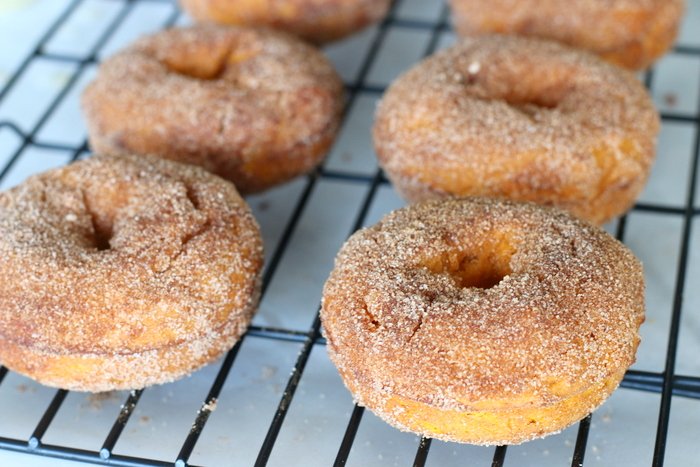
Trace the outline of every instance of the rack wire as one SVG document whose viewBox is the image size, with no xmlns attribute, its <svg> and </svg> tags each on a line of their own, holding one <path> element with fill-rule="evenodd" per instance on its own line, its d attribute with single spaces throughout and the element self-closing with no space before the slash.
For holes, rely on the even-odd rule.
<svg viewBox="0 0 700 467">
<path fill-rule="evenodd" d="M 146 389 L 129 393 L 102 444 L 91 449 L 81 449 L 65 445 L 48 444 L 42 441 L 69 393 L 58 389 L 27 439 L 0 437 L 0 448 L 27 454 L 116 466 L 192 465 L 189 461 L 231 371 L 237 361 L 242 342 L 253 337 L 262 339 L 297 343 L 300 349 L 264 438 L 260 440 L 260 445 L 254 465 L 263 466 L 267 464 L 301 382 L 311 354 L 324 346 L 317 309 L 312 324 L 307 330 L 252 324 L 245 336 L 224 358 L 198 411 L 192 414 L 192 427 L 187 434 L 175 459 L 162 459 L 124 455 L 115 452 L 115 447 Z M 659 394 L 660 402 L 652 466 L 661 467 L 664 463 L 672 403 L 679 397 L 700 399 L 700 377 L 676 374 L 676 363 L 694 220 L 700 211 L 696 206 L 696 198 L 700 144 L 700 116 L 666 111 L 662 113 L 662 121 L 692 124 L 695 129 L 688 185 L 683 206 L 640 202 L 633 210 L 678 218 L 682 224 L 668 338 L 663 372 L 629 370 L 621 384 L 625 388 Z M 76 145 L 43 141 L 38 135 L 89 67 L 97 63 L 101 52 L 114 33 L 127 19 L 137 4 L 158 3 L 173 7 L 162 26 L 166 28 L 180 20 L 180 11 L 168 0 L 111 0 L 119 9 L 87 54 L 75 55 L 47 51 L 46 46 L 87 0 L 71 0 L 48 27 L 33 49 L 16 68 L 0 89 L 0 105 L 22 81 L 30 67 L 39 59 L 69 64 L 74 67 L 72 73 L 52 99 L 39 119 L 27 130 L 11 119 L 0 119 L 0 132 L 9 131 L 21 141 L 0 168 L 0 183 L 31 148 L 68 153 L 72 162 L 90 150 L 85 140 Z M 267 292 L 302 217 L 319 182 L 323 180 L 341 180 L 363 185 L 367 189 L 356 213 L 347 213 L 354 216 L 350 234 L 366 223 L 369 210 L 380 188 L 389 183 L 379 169 L 372 175 L 359 175 L 355 172 L 322 167 L 305 179 L 291 214 L 279 237 L 279 241 L 269 257 L 263 280 L 263 295 Z M 349 110 L 361 95 L 380 96 L 386 87 L 368 82 L 368 76 L 389 31 L 393 28 L 424 31 L 430 36 L 422 55 L 429 55 L 438 48 L 442 36 L 450 31 L 448 8 L 444 5 L 437 21 L 407 20 L 396 16 L 397 1 L 390 13 L 377 28 L 354 80 L 347 84 Z M 353 406 L 333 464 L 342 467 L 347 463 L 365 412 L 363 407 Z M 592 424 L 590 415 L 580 422 L 571 455 L 571 466 L 583 466 Z M 424 466 L 429 460 L 431 440 L 423 438 L 417 443 L 413 466 Z M 493 448 L 491 466 L 503 466 L 507 459 L 507 446 Z M 678 46 L 673 52 L 683 56 L 700 57 L 700 47 Z M 625 240 L 628 224 L 624 216 L 616 225 L 616 235 L 621 240 Z M 654 78 L 654 71 L 645 74 L 645 84 L 651 88 Z M 9 373 L 6 368 L 0 366 L 0 385 Z"/>
</svg>

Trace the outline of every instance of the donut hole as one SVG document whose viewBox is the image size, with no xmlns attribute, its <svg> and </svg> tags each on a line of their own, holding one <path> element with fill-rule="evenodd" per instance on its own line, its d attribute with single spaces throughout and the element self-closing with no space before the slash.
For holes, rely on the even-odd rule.
<svg viewBox="0 0 700 467">
<path fill-rule="evenodd" d="M 192 59 L 182 60 L 165 60 L 163 63 L 169 71 L 181 75 L 199 80 L 212 81 L 220 78 L 223 74 L 227 64 L 224 56 L 217 60 L 202 60 L 192 56 Z"/>
<path fill-rule="evenodd" d="M 88 238 L 88 244 L 99 251 L 103 251 L 111 249 L 111 244 L 110 242 L 114 235 L 114 214 L 108 209 L 101 206 L 102 199 L 89 196 L 84 190 L 82 193 L 85 211 L 90 221 L 92 229 Z"/>
<path fill-rule="evenodd" d="M 489 100 L 502 101 L 509 105 L 526 113 L 532 113 L 538 109 L 550 110 L 557 108 L 570 92 L 572 88 L 572 79 L 569 70 L 562 70 L 557 74 L 552 74 L 547 68 L 537 67 L 528 70 L 516 68 L 512 69 L 507 68 L 494 70 L 487 73 L 467 73 L 466 83 L 469 94 Z"/>
<path fill-rule="evenodd" d="M 527 116 L 532 117 L 543 111 L 550 111 L 558 108 L 568 92 L 568 88 L 563 85 L 552 88 L 537 89 L 515 90 L 502 96 L 502 100 L 510 107 Z"/>
<path fill-rule="evenodd" d="M 94 242 L 96 247 L 98 251 L 102 251 L 109 250 L 111 247 L 110 241 L 114 233 L 108 228 L 96 228 L 94 232 Z"/>
<path fill-rule="evenodd" d="M 437 257 L 432 258 L 425 265 L 430 271 L 436 274 L 448 274 L 460 288 L 472 288 L 489 289 L 497 285 L 512 272 L 510 265 L 511 258 L 515 252 L 514 248 L 507 242 L 502 241 L 494 243 L 485 243 L 467 250 L 457 249 L 446 251 Z"/>
<path fill-rule="evenodd" d="M 170 51 L 168 55 L 159 57 L 159 61 L 171 72 L 191 78 L 206 81 L 212 81 L 224 78 L 231 79 L 236 75 L 237 67 L 243 63 L 255 57 L 260 53 L 259 47 L 251 36 L 250 40 L 220 40 L 207 44 L 182 44 L 181 48 Z"/>
<path fill-rule="evenodd" d="M 87 212 L 90 216 L 92 224 L 92 246 L 96 248 L 99 251 L 103 251 L 111 249 L 111 244 L 110 242 L 114 234 L 112 220 L 104 217 L 98 216 L 94 212 Z"/>
<path fill-rule="evenodd" d="M 187 41 L 179 41 L 174 37 L 177 46 L 167 50 L 166 54 L 155 54 L 158 61 L 170 72 L 187 77 L 199 80 L 215 80 L 220 78 L 224 73 L 229 62 L 228 58 L 231 53 L 232 45 L 229 41 L 220 39 L 199 43 Z"/>
<path fill-rule="evenodd" d="M 538 109 L 553 109 L 557 108 L 561 99 L 557 99 L 550 95 L 510 95 L 505 97 L 505 101 L 512 107 L 514 107 L 524 111 L 535 108 Z"/>
<path fill-rule="evenodd" d="M 474 288 L 489 289 L 499 284 L 503 278 L 512 272 L 510 268 L 509 261 L 504 261 L 487 254 L 465 255 L 459 262 L 455 268 L 450 268 L 445 271 L 450 275 L 461 288 Z"/>
</svg>

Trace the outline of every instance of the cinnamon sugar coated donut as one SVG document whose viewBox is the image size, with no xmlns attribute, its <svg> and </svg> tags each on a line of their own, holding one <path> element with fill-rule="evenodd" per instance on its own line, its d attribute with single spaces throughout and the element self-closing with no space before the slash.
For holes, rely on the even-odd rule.
<svg viewBox="0 0 700 467">
<path fill-rule="evenodd" d="M 32 177 L 19 186 L 0 194 L 0 342 L 0 361 L 7 367 L 47 385 L 78 391 L 99 391 L 140 388 L 177 379 L 210 362 L 231 348 L 245 329 L 257 305 L 263 256 L 259 229 L 249 209 L 231 184 L 196 167 L 148 157 L 126 156 L 98 156 Z"/>
<path fill-rule="evenodd" d="M 330 356 L 356 400 L 395 427 L 443 440 L 488 445 L 516 444 L 559 431 L 587 415 L 612 393 L 633 361 L 639 341 L 638 329 L 644 318 L 644 287 L 642 266 L 627 248 L 602 230 L 553 208 L 482 198 L 433 201 L 404 208 L 386 216 L 379 224 L 355 233 L 342 248 L 323 292 L 322 318 Z"/>
<path fill-rule="evenodd" d="M 550 42 L 506 36 L 486 36 L 462 42 L 427 59 L 396 80 L 388 89 L 378 107 L 374 129 L 374 141 L 380 163 L 400 193 L 411 202 L 435 197 L 475 195 L 497 196 L 558 206 L 599 225 L 629 209 L 645 185 L 654 157 L 660 119 L 648 94 L 632 74 L 601 61 L 592 55 Z"/>
<path fill-rule="evenodd" d="M 320 51 L 286 34 L 264 30 L 210 26 L 169 29 L 143 39 L 101 64 L 96 80 L 85 91 L 82 102 L 87 121 L 90 143 L 95 152 L 114 154 L 129 153 L 155 155 L 169 159 L 198 165 L 233 182 L 241 194 L 263 190 L 310 171 L 321 162 L 336 135 L 343 106 L 343 85 L 333 67 Z"/>
<path fill-rule="evenodd" d="M 383 18 L 391 5 L 391 0 L 180 0 L 183 9 L 197 20 L 233 25 L 266 26 L 285 31 L 315 43 L 325 43 L 343 38 Z"/>
<path fill-rule="evenodd" d="M 463 35 L 498 33 L 514 34 L 555 40 L 579 48 L 586 49 L 617 65 L 636 70 L 646 68 L 669 49 L 675 41 L 685 7 L 685 0 L 579 0 L 572 2 L 563 2 L 559 0 L 450 0 L 457 31 Z"/>
</svg>

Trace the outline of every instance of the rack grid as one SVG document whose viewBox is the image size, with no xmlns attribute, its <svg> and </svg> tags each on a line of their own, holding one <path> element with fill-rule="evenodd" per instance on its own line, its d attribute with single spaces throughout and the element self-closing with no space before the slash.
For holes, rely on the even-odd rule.
<svg viewBox="0 0 700 467">
<path fill-rule="evenodd" d="M 104 55 L 113 51 L 113 39 L 126 22 L 133 20 L 137 8 L 157 7 L 163 13 L 160 27 L 166 27 L 186 21 L 171 0 L 98 0 L 113 12 L 89 48 L 78 54 L 59 51 L 50 45 L 72 25 L 91 0 L 66 0 L 31 50 L 0 85 L 0 142 L 4 134 L 18 143 L 4 160 L 0 160 L 0 186 L 13 177 L 79 159 L 90 153 L 84 136 L 71 143 L 45 137 L 48 125 L 61 116 L 62 109 L 71 94 L 77 92 Z M 283 381 L 274 410 L 270 414 L 265 433 L 259 440 L 253 464 L 259 466 L 268 464 L 286 420 L 292 410 L 311 355 L 325 350 L 318 315 L 319 296 L 315 296 L 311 324 L 305 328 L 283 318 L 274 317 L 285 310 L 272 311 L 255 320 L 244 337 L 212 371 L 192 377 L 206 382 L 206 396 L 199 399 L 198 410 L 189 411 L 190 430 L 171 435 L 182 439 L 175 458 L 163 458 L 149 454 L 134 455 L 122 454 L 117 446 L 145 394 L 154 389 L 137 390 L 126 394 L 101 444 L 88 449 L 45 441 L 46 435 L 71 393 L 62 390 L 49 391 L 50 397 L 36 398 L 36 404 L 48 402 L 37 418 L 28 437 L 0 436 L 0 449 L 41 456 L 117 466 L 192 465 L 190 461 L 232 371 L 240 364 L 242 346 L 251 339 L 289 343 L 298 353 L 291 361 L 290 376 Z M 635 214 L 668 217 L 679 225 L 675 267 L 672 294 L 666 302 L 670 314 L 665 345 L 655 350 L 664 354 L 662 370 L 652 371 L 633 367 L 625 376 L 621 387 L 659 395 L 659 403 L 651 466 L 662 467 L 666 456 L 672 405 L 679 398 L 700 400 L 700 376 L 676 373 L 683 314 L 697 314 L 700 310 L 688 308 L 685 300 L 689 283 L 689 270 L 693 254 L 693 223 L 700 210 L 696 202 L 700 137 L 700 99 L 695 88 L 697 102 L 691 103 L 692 112 L 674 111 L 674 95 L 667 95 L 662 110 L 663 124 L 692 127 L 692 144 L 688 167 L 680 172 L 687 174 L 688 182 L 680 203 L 655 202 L 651 197 L 642 198 L 631 213 L 608 227 L 624 242 L 631 228 L 628 219 Z M 388 17 L 375 28 L 329 52 L 338 59 L 346 56 L 347 50 L 362 50 L 363 57 L 344 72 L 348 97 L 345 126 L 353 125 L 353 110 L 370 104 L 383 93 L 389 80 L 386 73 L 376 66 L 378 61 L 395 59 L 385 51 L 386 42 L 400 40 L 402 31 L 422 35 L 422 47 L 396 59 L 411 62 L 430 54 L 450 41 L 452 36 L 448 8 L 440 3 L 432 20 L 408 17 L 400 12 L 421 2 L 395 1 Z M 338 148 L 325 165 L 285 190 L 278 198 L 293 194 L 286 206 L 291 214 L 275 225 L 273 247 L 267 254 L 263 283 L 263 301 L 278 277 L 286 272 L 280 266 L 299 232 L 301 219 L 317 206 L 312 199 L 322 183 L 352 184 L 355 209 L 346 209 L 351 221 L 345 237 L 368 223 L 380 192 L 389 192 L 388 181 L 378 168 L 358 170 L 343 168 L 355 164 Z M 2 113 L 3 105 L 29 80 L 30 69 L 41 62 L 57 64 L 69 70 L 55 92 L 46 99 L 44 109 L 29 125 Z M 365 413 L 363 407 L 349 405 L 341 435 L 338 439 L 333 465 L 342 466 L 349 462 Z M 582 466 L 591 448 L 588 438 L 594 425 L 590 415 L 578 425 L 570 451 L 571 466 Z M 431 439 L 417 439 L 414 443 L 413 466 L 423 466 L 430 462 Z M 505 445 L 497 448 L 486 448 L 491 466 L 502 466 L 512 457 Z M 700 60 L 700 45 L 677 45 L 672 56 Z M 271 209 L 265 195 L 249 199 L 259 214 Z M 32 151 L 38 151 L 50 161 L 31 167 Z M 652 90 L 657 72 L 650 70 L 644 74 L 644 83 Z M 12 373 L 0 366 L 0 388 Z M 473 459 L 461 458 L 460 464 L 471 464 Z M 297 449 L 307 449 L 301 440 Z M 700 434 L 700 422 L 694 433 Z M 350 139 L 349 144 L 362 144 Z M 78 121 L 73 126 L 82 128 Z"/>
</svg>

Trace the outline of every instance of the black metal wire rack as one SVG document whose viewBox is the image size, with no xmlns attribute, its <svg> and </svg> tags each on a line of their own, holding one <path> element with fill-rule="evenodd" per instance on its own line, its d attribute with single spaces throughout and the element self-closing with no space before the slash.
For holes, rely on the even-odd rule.
<svg viewBox="0 0 700 467">
<path fill-rule="evenodd" d="M 664 368 L 661 372 L 630 370 L 622 383 L 622 387 L 659 394 L 660 401 L 652 465 L 658 467 L 664 465 L 672 404 L 678 397 L 700 399 L 700 377 L 677 374 L 675 370 L 681 320 L 694 221 L 700 211 L 695 207 L 700 145 L 700 115 L 663 113 L 663 122 L 681 122 L 694 125 L 695 131 L 687 192 L 683 206 L 670 206 L 663 204 L 638 203 L 633 210 L 678 218 L 682 224 L 673 297 Z M 183 437 L 182 447 L 174 460 L 120 455 L 114 449 L 146 389 L 131 392 L 123 404 L 102 444 L 89 450 L 45 443 L 43 439 L 68 395 L 67 391 L 57 390 L 27 439 L 0 437 L 0 448 L 35 455 L 116 466 L 187 465 L 219 395 L 239 355 L 240 341 L 227 355 L 220 366 L 198 411 L 192 413 L 192 427 Z M 0 104 L 21 81 L 31 65 L 39 59 L 70 64 L 74 70 L 33 127 L 27 131 L 11 119 L 0 119 L 0 132 L 8 131 L 20 138 L 20 144 L 0 168 L 0 182 L 30 148 L 69 153 L 73 161 L 89 151 L 85 140 L 76 145 L 45 142 L 38 135 L 88 68 L 98 62 L 101 50 L 137 4 L 160 3 L 173 8 L 162 26 L 166 27 L 178 21 L 180 13 L 170 0 L 112 0 L 119 10 L 91 49 L 82 56 L 47 52 L 46 45 L 86 0 L 72 0 L 47 29 L 34 48 L 11 74 L 0 91 Z M 320 322 L 317 313 L 309 329 L 301 331 L 285 327 L 251 326 L 243 340 L 252 337 L 297 343 L 300 350 L 265 436 L 261 440 L 255 466 L 267 464 L 303 377 L 311 353 L 326 344 L 320 332 Z M 265 270 L 262 294 L 267 291 L 304 211 L 309 208 L 309 200 L 320 180 L 342 180 L 363 185 L 366 189 L 360 208 L 355 214 L 351 232 L 363 226 L 378 189 L 388 183 L 380 171 L 370 176 L 321 167 L 307 178 Z M 428 55 L 438 47 L 441 35 L 450 30 L 448 8 L 444 6 L 438 21 L 409 20 L 397 18 L 395 4 L 392 11 L 378 27 L 355 79 L 347 85 L 350 109 L 360 94 L 380 96 L 385 87 L 368 84 L 367 77 L 389 30 L 396 27 L 423 31 L 430 36 L 422 55 Z M 349 415 L 344 435 L 338 446 L 334 466 L 346 465 L 365 410 L 356 405 Z M 571 466 L 583 466 L 591 425 L 590 415 L 579 424 L 576 440 L 572 447 Z M 420 439 L 414 459 L 413 466 L 424 466 L 429 458 L 431 439 Z M 507 446 L 493 448 L 491 466 L 502 466 L 506 461 Z M 700 57 L 700 47 L 677 46 L 675 54 Z M 616 227 L 617 238 L 624 240 L 628 225 L 627 218 L 621 218 Z M 645 85 L 652 86 L 654 71 L 645 74 Z M 0 366 L 0 385 L 9 371 Z M 469 459 L 464 459 L 464 465 L 471 464 Z"/>
</svg>

